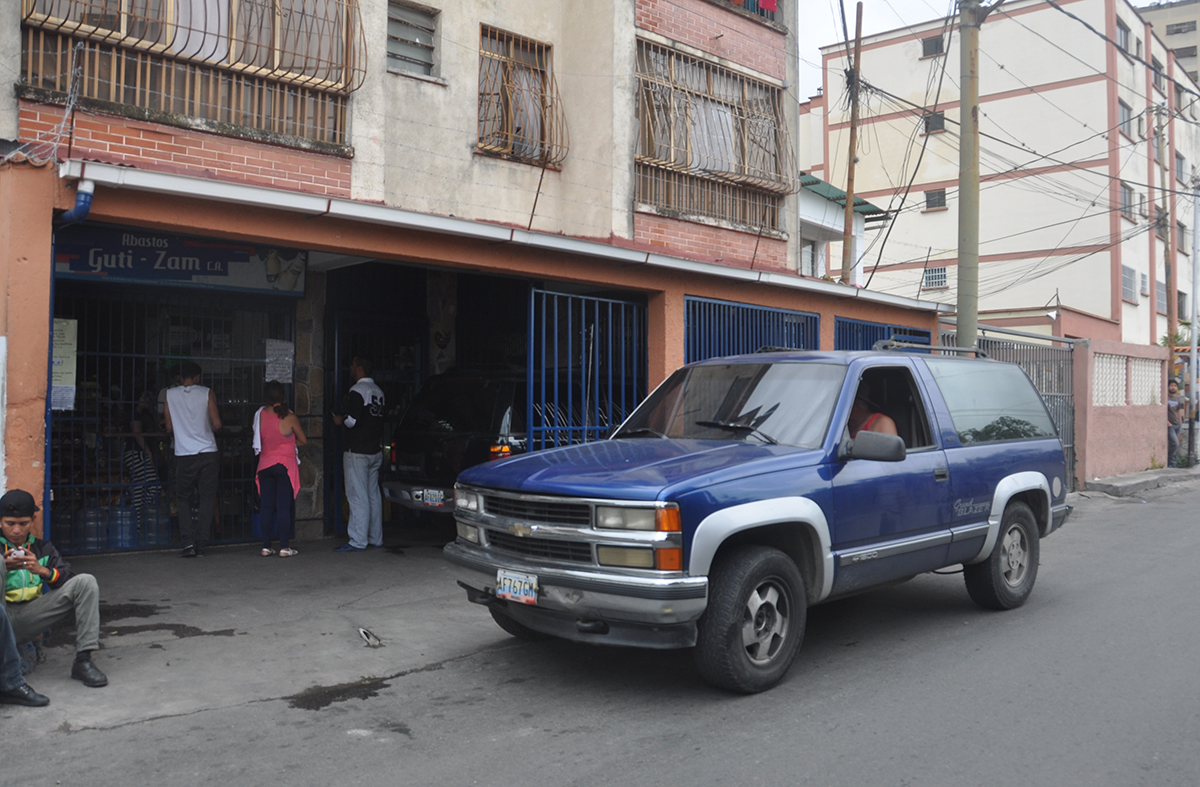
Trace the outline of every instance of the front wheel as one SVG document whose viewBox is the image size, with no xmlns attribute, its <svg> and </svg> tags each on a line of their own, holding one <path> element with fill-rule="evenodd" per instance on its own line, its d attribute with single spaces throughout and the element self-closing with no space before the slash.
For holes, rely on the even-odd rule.
<svg viewBox="0 0 1200 787">
<path fill-rule="evenodd" d="M 1006 610 L 1018 607 L 1025 603 L 1033 588 L 1037 576 L 1040 548 L 1038 525 L 1032 511 L 1024 502 L 1016 501 L 1009 504 L 1004 513 L 997 541 L 989 557 L 981 563 L 964 566 L 964 578 L 969 595 L 976 604 L 987 609 Z"/>
<path fill-rule="evenodd" d="M 759 546 L 747 546 L 736 549 L 719 561 L 710 575 L 709 604 L 699 623 L 695 660 L 702 677 L 713 686 L 744 693 L 757 693 L 773 687 L 783 678 L 798 653 L 806 622 L 807 598 L 802 575 L 793 561 L 780 550 Z"/>
</svg>

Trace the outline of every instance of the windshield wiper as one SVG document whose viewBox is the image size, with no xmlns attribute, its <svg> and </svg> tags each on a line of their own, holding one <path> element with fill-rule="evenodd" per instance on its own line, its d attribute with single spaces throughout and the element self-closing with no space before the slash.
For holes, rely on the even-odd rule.
<svg viewBox="0 0 1200 787">
<path fill-rule="evenodd" d="M 754 426 L 747 424 L 729 421 L 709 420 L 701 420 L 694 423 L 699 426 L 723 428 L 748 433 L 758 437 L 768 444 L 777 445 L 778 441 L 766 433 Z"/>
<path fill-rule="evenodd" d="M 659 438 L 665 439 L 669 439 L 667 435 L 652 428 L 648 427 L 638 427 L 621 430 L 612 437 L 617 438 L 629 437 L 641 434 L 650 434 Z"/>
</svg>

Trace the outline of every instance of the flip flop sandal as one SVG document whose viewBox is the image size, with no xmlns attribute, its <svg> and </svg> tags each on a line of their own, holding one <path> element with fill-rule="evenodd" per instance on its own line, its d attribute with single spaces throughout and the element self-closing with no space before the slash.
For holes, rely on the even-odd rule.
<svg viewBox="0 0 1200 787">
<path fill-rule="evenodd" d="M 292 549 L 288 548 L 284 548 L 279 551 L 279 557 L 289 557 L 297 555 L 299 551 Z"/>
<path fill-rule="evenodd" d="M 276 554 L 274 549 L 267 548 L 263 548 L 261 551 L 261 556 L 266 557 L 272 556 Z"/>
</svg>

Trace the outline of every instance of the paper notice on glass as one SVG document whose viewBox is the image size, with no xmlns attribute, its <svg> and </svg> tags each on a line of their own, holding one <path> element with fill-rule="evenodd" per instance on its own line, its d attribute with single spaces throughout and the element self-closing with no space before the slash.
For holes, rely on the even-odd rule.
<svg viewBox="0 0 1200 787">
<path fill-rule="evenodd" d="M 269 381 L 273 380 L 290 385 L 293 381 L 294 343 L 280 340 L 265 339 L 265 355 L 266 367 L 264 373 L 264 380 Z"/>
<path fill-rule="evenodd" d="M 51 379 L 51 409 L 56 410 L 71 410 L 75 409 L 76 387 L 77 320 L 55 318 L 53 322 L 53 343 Z"/>
</svg>

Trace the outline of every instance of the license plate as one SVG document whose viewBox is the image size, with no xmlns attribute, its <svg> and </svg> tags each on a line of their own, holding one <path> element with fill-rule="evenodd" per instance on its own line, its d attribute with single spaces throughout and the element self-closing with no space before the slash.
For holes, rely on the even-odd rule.
<svg viewBox="0 0 1200 787">
<path fill-rule="evenodd" d="M 536 604 L 538 587 L 536 575 L 527 574 L 499 569 L 497 573 L 496 592 L 497 597 L 526 604 Z"/>
<path fill-rule="evenodd" d="M 440 507 L 444 507 L 444 490 L 438 489 L 426 489 L 422 490 L 416 490 L 420 500 L 425 506 Z"/>
</svg>

